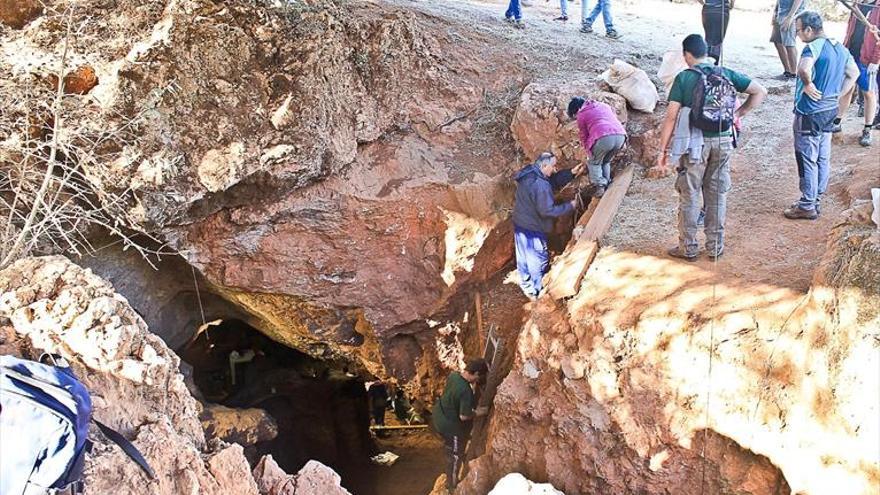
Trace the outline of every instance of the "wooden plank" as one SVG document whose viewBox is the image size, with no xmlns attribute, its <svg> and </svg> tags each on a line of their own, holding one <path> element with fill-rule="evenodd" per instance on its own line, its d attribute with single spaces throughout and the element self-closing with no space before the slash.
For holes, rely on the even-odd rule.
<svg viewBox="0 0 880 495">
<path fill-rule="evenodd" d="M 564 254 L 554 260 L 553 265 L 547 276 L 547 285 L 548 293 L 556 300 L 571 296 L 576 294 L 583 277 L 599 249 L 599 242 L 611 226 L 614 216 L 619 208 L 632 180 L 634 169 L 633 165 L 629 163 L 615 179 L 601 199 L 597 202 L 591 203 L 591 207 L 585 215 L 590 214 L 582 230 L 573 237 L 574 246 L 570 245 Z M 595 203 L 595 210 L 590 211 Z"/>
</svg>

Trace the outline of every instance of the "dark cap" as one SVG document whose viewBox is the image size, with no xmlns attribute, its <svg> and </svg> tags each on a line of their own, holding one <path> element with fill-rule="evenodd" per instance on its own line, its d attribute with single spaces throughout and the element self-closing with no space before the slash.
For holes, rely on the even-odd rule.
<svg viewBox="0 0 880 495">
<path fill-rule="evenodd" d="M 485 359 L 479 358 L 468 361 L 467 365 L 465 369 L 468 373 L 475 374 L 485 375 L 488 371 L 488 365 Z"/>
</svg>

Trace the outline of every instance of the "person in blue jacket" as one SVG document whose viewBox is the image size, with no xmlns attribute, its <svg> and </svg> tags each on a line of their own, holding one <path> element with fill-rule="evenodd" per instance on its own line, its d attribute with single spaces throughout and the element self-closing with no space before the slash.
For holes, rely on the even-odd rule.
<svg viewBox="0 0 880 495">
<path fill-rule="evenodd" d="M 542 278 L 548 269 L 549 261 L 547 234 L 552 231 L 555 218 L 571 213 L 575 209 L 576 200 L 555 205 L 553 192 L 563 187 L 576 176 L 583 173 L 584 166 L 580 165 L 570 170 L 557 170 L 557 158 L 549 151 L 540 155 L 534 163 L 528 165 L 519 171 L 515 177 L 517 184 L 513 214 L 515 252 L 521 288 L 527 297 L 535 300 L 542 290 Z"/>
</svg>

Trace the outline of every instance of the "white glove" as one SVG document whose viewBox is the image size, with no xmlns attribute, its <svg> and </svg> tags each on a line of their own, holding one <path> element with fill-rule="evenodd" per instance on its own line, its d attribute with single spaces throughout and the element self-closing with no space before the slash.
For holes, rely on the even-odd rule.
<svg viewBox="0 0 880 495">
<path fill-rule="evenodd" d="M 869 64 L 867 68 L 867 72 L 872 75 L 876 76 L 878 72 L 878 66 L 880 66 L 880 64 Z"/>
</svg>

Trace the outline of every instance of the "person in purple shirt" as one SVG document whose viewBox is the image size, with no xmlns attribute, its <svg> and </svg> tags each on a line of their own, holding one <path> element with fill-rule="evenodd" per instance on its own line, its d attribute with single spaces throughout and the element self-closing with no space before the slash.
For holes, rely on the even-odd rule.
<svg viewBox="0 0 880 495">
<path fill-rule="evenodd" d="M 596 198 L 602 196 L 611 180 L 611 162 L 618 151 L 622 149 L 626 140 L 626 132 L 623 126 L 617 118 L 615 111 L 608 105 L 601 102 L 580 97 L 573 97 L 569 103 L 567 111 L 569 118 L 577 120 L 581 143 L 588 156 L 587 167 L 591 184 L 594 186 L 593 194 Z"/>
</svg>

